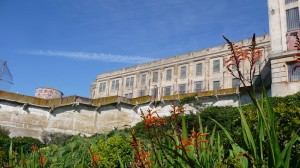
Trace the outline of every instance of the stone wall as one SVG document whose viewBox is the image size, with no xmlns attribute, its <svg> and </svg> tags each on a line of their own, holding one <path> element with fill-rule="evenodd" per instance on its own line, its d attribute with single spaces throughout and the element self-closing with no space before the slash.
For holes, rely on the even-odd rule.
<svg viewBox="0 0 300 168">
<path fill-rule="evenodd" d="M 151 97 L 144 97 L 130 100 L 120 97 L 112 97 L 97 99 L 90 99 L 74 96 L 57 99 L 44 99 L 27 96 L 8 92 L 0 91 L 0 125 L 9 129 L 11 133 L 10 136 L 28 136 L 38 138 L 40 138 L 44 132 L 58 132 L 68 134 L 83 134 L 89 136 L 98 133 L 107 133 L 115 128 L 122 129 L 129 126 L 133 126 L 141 120 L 140 114 L 141 110 L 145 112 L 149 109 L 158 109 L 159 116 L 165 116 L 169 115 L 172 108 L 172 102 L 177 102 L 181 99 L 188 96 L 193 96 L 188 94 L 182 95 L 175 95 L 167 97 L 161 101 L 156 101 Z M 237 90 L 227 90 L 229 89 L 216 92 L 203 92 L 199 95 L 195 95 L 199 100 L 208 105 L 220 106 L 231 105 L 236 106 L 242 103 L 249 102 L 249 99 Z M 185 105 L 185 111 L 196 111 L 196 109 L 188 105 Z"/>
</svg>

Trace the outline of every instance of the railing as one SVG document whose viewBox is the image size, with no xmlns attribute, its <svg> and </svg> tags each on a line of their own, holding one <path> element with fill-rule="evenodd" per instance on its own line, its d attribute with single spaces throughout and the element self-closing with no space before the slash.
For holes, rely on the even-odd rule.
<svg viewBox="0 0 300 168">
<path fill-rule="evenodd" d="M 133 105 L 147 103 L 155 100 L 155 97 L 151 96 L 141 96 L 143 97 L 134 98 L 130 100 L 130 104 L 135 104 Z"/>
<path fill-rule="evenodd" d="M 76 96 L 71 96 L 62 98 L 46 99 L 23 95 L 4 91 L 0 91 L 0 99 L 5 100 L 17 102 L 42 107 L 49 108 L 53 108 L 70 105 L 75 105 L 82 104 L 94 106 L 100 106 L 112 104 L 117 103 L 115 104 L 121 103 L 125 103 L 133 105 L 142 104 L 154 101 L 161 101 L 156 99 L 152 96 L 144 96 L 136 98 L 130 99 L 124 98 L 126 97 L 116 96 L 106 97 L 102 98 L 92 99 Z M 225 89 L 209 91 L 181 94 L 166 96 L 162 96 L 161 100 L 163 101 L 178 100 L 182 99 L 186 97 L 194 96 L 199 97 L 207 97 L 211 96 L 224 95 L 235 94 L 239 92 L 238 88 L 231 88 L 229 89 Z M 244 90 L 242 87 L 240 91 Z"/>
<path fill-rule="evenodd" d="M 162 100 L 178 100 L 182 99 L 186 97 L 194 96 L 199 97 L 207 97 L 212 96 L 223 95 L 236 94 L 238 92 L 237 88 L 231 88 L 227 89 L 224 89 L 208 91 L 200 92 L 191 93 L 181 94 L 165 96 L 162 97 Z"/>
</svg>

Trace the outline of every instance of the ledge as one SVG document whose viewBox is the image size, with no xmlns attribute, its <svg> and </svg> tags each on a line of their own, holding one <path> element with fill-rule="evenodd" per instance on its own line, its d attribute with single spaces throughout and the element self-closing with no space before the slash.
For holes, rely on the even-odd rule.
<svg viewBox="0 0 300 168">
<path fill-rule="evenodd" d="M 4 100 L 8 101 L 17 102 L 22 104 L 26 104 L 39 107 L 53 109 L 59 107 L 72 105 L 76 104 L 77 105 L 82 104 L 95 107 L 99 107 L 105 105 L 123 103 L 135 106 L 139 104 L 143 104 L 155 101 L 165 101 L 178 100 L 182 99 L 186 97 L 194 96 L 199 97 L 206 97 L 222 95 L 226 95 L 235 94 L 239 93 L 239 88 L 228 88 L 230 89 L 225 89 L 209 91 L 181 94 L 167 96 L 163 96 L 159 99 L 155 99 L 155 96 L 144 96 L 131 99 L 119 96 L 113 96 L 101 98 L 93 99 L 86 98 L 78 96 L 71 96 L 60 98 L 49 99 L 45 99 L 13 93 L 4 91 L 0 91 L 0 100 Z M 240 89 L 243 90 L 243 88 Z"/>
</svg>

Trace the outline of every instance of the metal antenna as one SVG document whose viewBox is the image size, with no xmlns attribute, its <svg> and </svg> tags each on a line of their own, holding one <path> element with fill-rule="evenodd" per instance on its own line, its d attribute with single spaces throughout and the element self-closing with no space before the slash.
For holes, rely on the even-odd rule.
<svg viewBox="0 0 300 168">
<path fill-rule="evenodd" d="M 10 85 L 14 84 L 13 82 L 13 78 L 9 69 L 7 65 L 7 61 L 5 60 L 0 60 L 1 65 L 0 72 L 0 89 L 2 90 L 6 90 L 4 89 L 10 86 Z"/>
</svg>

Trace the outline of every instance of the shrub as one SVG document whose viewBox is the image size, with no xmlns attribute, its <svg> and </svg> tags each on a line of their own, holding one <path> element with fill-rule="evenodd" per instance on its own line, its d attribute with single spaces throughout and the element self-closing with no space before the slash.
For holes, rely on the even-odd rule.
<svg viewBox="0 0 300 168">
<path fill-rule="evenodd" d="M 44 144 L 48 145 L 51 144 L 62 145 L 66 140 L 72 136 L 72 135 L 65 134 L 61 133 L 55 133 L 43 132 L 42 136 L 42 140 Z"/>
<path fill-rule="evenodd" d="M 129 143 L 130 139 L 131 138 L 127 137 L 116 134 L 110 137 L 106 140 L 100 140 L 97 144 L 97 148 L 93 148 L 97 152 L 99 157 L 99 161 L 98 166 L 103 167 L 109 167 L 113 168 L 116 167 L 120 167 L 120 163 L 118 157 L 119 157 L 123 160 L 123 164 L 127 165 L 128 167 L 130 160 L 131 162 L 131 144 Z"/>
<path fill-rule="evenodd" d="M 7 129 L 1 126 L 0 127 L 0 138 L 4 138 L 2 137 L 8 138 L 10 133 L 11 132 Z"/>
</svg>

